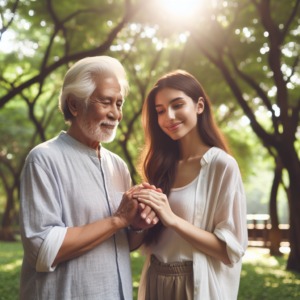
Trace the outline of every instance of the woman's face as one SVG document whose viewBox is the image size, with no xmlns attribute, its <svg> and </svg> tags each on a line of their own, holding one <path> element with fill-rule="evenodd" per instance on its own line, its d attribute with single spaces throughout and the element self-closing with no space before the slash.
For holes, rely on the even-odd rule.
<svg viewBox="0 0 300 300">
<path fill-rule="evenodd" d="M 197 104 L 189 97 L 183 92 L 175 89 L 168 88 L 164 88 L 157 93 L 155 100 L 155 108 L 158 115 L 158 123 L 162 130 L 169 136 L 174 140 L 180 139 L 190 132 L 190 131 L 196 127 L 197 123 L 197 119 L 198 115 L 202 113 L 204 109 L 204 101 L 202 97 L 200 97 Z"/>
</svg>

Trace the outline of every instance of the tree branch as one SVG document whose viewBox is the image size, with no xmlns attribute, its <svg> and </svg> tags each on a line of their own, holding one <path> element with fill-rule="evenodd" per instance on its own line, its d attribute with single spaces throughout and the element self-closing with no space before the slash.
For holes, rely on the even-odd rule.
<svg viewBox="0 0 300 300">
<path fill-rule="evenodd" d="M 226 43 L 228 40 L 228 38 L 232 30 L 235 26 L 238 18 L 238 16 L 241 12 L 244 9 L 253 1 L 250 1 L 243 4 L 244 5 L 238 6 L 238 7 L 235 11 L 234 18 L 232 22 L 230 24 L 226 30 Z"/>
<path fill-rule="evenodd" d="M 71 61 L 76 61 L 88 56 L 95 56 L 99 55 L 104 52 L 108 49 L 118 33 L 128 21 L 140 8 L 145 1 L 146 0 L 142 0 L 137 4 L 126 14 L 122 20 L 111 32 L 108 36 L 105 42 L 96 48 L 85 51 L 64 56 L 56 62 L 49 66 L 44 68 L 44 72 L 39 74 L 25 82 L 21 84 L 13 90 L 1 98 L 0 99 L 0 108 L 4 106 L 8 101 L 28 87 L 35 83 L 40 82 L 52 72 L 61 66 Z"/>
<path fill-rule="evenodd" d="M 52 4 L 52 0 L 47 0 L 47 6 L 51 16 L 54 22 L 55 28 L 60 28 L 61 24 L 61 23 L 57 17 L 54 11 Z"/>
<path fill-rule="evenodd" d="M 293 20 L 296 15 L 297 11 L 300 1 L 300 0 L 297 0 L 297 1 L 294 7 L 292 12 L 284 26 L 284 27 L 280 35 L 280 44 L 282 44 L 284 40 L 290 26 Z"/>
<path fill-rule="evenodd" d="M 296 132 L 298 125 L 299 121 L 300 105 L 300 99 L 299 97 L 296 107 L 293 108 L 291 117 L 289 118 L 291 118 L 292 130 L 293 133 Z"/>
<path fill-rule="evenodd" d="M 2 38 L 3 33 L 7 30 L 12 23 L 14 19 L 16 10 L 19 2 L 19 0 L 15 0 L 17 1 L 15 2 L 13 7 L 12 12 L 13 15 L 11 19 L 5 27 L 4 24 L 4 19 L 2 13 L 1 14 L 2 21 L 3 25 L 2 29 L 0 31 L 0 43 Z"/>
<path fill-rule="evenodd" d="M 274 116 L 275 114 L 270 101 L 266 94 L 260 86 L 256 83 L 254 79 L 253 79 L 245 73 L 239 69 L 233 56 L 231 50 L 230 50 L 228 54 L 228 58 L 229 57 L 236 72 L 242 79 L 256 91 L 259 97 L 261 97 L 268 110 L 270 110 L 271 111 Z"/>
<path fill-rule="evenodd" d="M 2 171 L 1 164 L 0 165 L 0 176 L 2 180 L 6 191 L 10 190 L 10 188 L 5 176 L 4 172 Z"/>
<path fill-rule="evenodd" d="M 0 162 L 8 168 L 13 175 L 14 177 L 16 174 L 16 173 L 12 166 L 9 162 L 8 160 L 1 156 L 0 157 Z"/>
<path fill-rule="evenodd" d="M 38 93 L 32 102 L 22 93 L 19 93 L 26 102 L 28 106 L 29 112 L 29 116 L 35 125 L 36 128 L 40 136 L 42 141 L 46 141 L 46 140 L 43 127 L 42 128 L 41 122 L 39 122 L 36 118 L 34 114 L 34 105 L 39 97 L 42 93 L 42 89 L 40 84 L 40 88 Z"/>
<path fill-rule="evenodd" d="M 288 93 L 286 85 L 281 68 L 280 32 L 277 26 L 275 25 L 271 15 L 270 4 L 270 0 L 265 0 L 260 3 L 258 10 L 259 15 L 260 13 L 261 21 L 265 29 L 269 32 L 270 50 L 268 54 L 268 59 L 270 67 L 273 72 L 273 76 L 275 84 L 277 88 L 276 102 L 279 107 L 281 112 L 280 117 L 283 126 L 285 131 L 290 131 L 289 125 L 290 126 L 288 114 L 288 105 L 287 101 L 288 97 Z"/>
<path fill-rule="evenodd" d="M 54 22 L 55 28 L 54 32 L 51 37 L 41 66 L 41 73 L 42 73 L 47 63 L 52 45 L 55 37 L 61 28 L 63 32 L 65 39 L 65 56 L 67 56 L 69 52 L 69 45 L 67 39 L 66 29 L 64 25 L 67 22 L 76 16 L 82 13 L 96 13 L 100 15 L 104 14 L 113 9 L 110 7 L 106 9 L 101 10 L 95 9 L 91 9 L 79 10 L 66 17 L 64 20 L 60 21 L 56 15 L 53 8 L 52 4 L 52 0 L 47 0 L 47 3 L 48 9 L 52 18 Z"/>
<path fill-rule="evenodd" d="M 238 85 L 231 75 L 231 73 L 220 55 L 216 60 L 203 46 L 203 43 L 199 40 L 199 36 L 192 34 L 193 37 L 199 49 L 211 62 L 215 64 L 217 68 L 221 71 L 225 80 L 228 84 L 230 88 L 238 102 L 241 106 L 244 112 L 251 122 L 251 126 L 256 134 L 263 140 L 267 141 L 270 144 L 274 144 L 274 140 L 273 136 L 267 133 L 261 126 L 257 121 L 254 114 L 243 97 L 240 89 Z"/>
<path fill-rule="evenodd" d="M 279 132 L 278 131 L 278 123 L 277 118 L 275 115 L 274 109 L 273 109 L 270 101 L 266 94 L 260 86 L 249 76 L 245 73 L 240 70 L 237 65 L 230 49 L 229 47 L 229 51 L 228 55 L 237 74 L 250 86 L 255 90 L 257 94 L 263 101 L 263 102 L 269 111 L 271 111 L 272 115 L 273 126 L 274 126 L 276 136 Z"/>
<path fill-rule="evenodd" d="M 268 143 L 273 144 L 274 144 L 274 141 L 272 135 L 268 134 L 261 126 L 257 121 L 254 114 L 244 99 L 242 95 L 242 93 L 239 87 L 231 75 L 230 72 L 224 62 L 221 60 L 218 64 L 217 66 L 221 71 L 225 80 L 226 80 L 228 84 L 236 98 L 238 102 L 241 106 L 243 108 L 244 112 L 249 119 L 251 123 L 251 126 L 256 134 L 262 139 L 268 141 Z"/>
<path fill-rule="evenodd" d="M 161 50 L 157 51 L 157 52 L 151 66 L 150 71 L 150 77 L 149 75 L 144 85 L 144 94 L 142 99 L 142 103 L 144 103 L 145 97 L 146 96 L 145 93 L 148 86 L 150 82 L 151 78 L 151 74 L 152 70 L 154 70 L 155 69 L 157 64 L 159 61 L 161 55 L 163 51 L 163 47 Z"/>
<path fill-rule="evenodd" d="M 295 60 L 292 67 L 292 71 L 291 74 L 286 81 L 286 82 L 290 82 L 291 77 L 294 75 L 295 69 L 297 66 L 299 61 L 300 55 L 298 55 Z"/>
<path fill-rule="evenodd" d="M 114 6 L 115 5 L 112 5 L 104 9 L 100 10 L 95 8 L 87 9 L 82 9 L 75 12 L 71 14 L 61 21 L 61 24 L 63 24 L 67 22 L 76 16 L 83 13 L 90 13 L 101 14 L 99 15 L 105 14 L 110 11 L 113 10 Z"/>
</svg>

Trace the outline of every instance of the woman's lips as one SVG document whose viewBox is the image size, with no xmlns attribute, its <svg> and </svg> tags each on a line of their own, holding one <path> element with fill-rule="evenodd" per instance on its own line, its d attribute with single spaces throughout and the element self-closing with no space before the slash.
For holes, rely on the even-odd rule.
<svg viewBox="0 0 300 300">
<path fill-rule="evenodd" d="M 178 129 L 182 124 L 182 122 L 178 122 L 173 124 L 172 125 L 167 127 L 168 130 L 170 131 L 174 131 Z"/>
</svg>

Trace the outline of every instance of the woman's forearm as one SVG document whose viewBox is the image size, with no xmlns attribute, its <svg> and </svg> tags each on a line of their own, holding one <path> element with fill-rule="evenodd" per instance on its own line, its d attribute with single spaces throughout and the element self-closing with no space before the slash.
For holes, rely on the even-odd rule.
<svg viewBox="0 0 300 300">
<path fill-rule="evenodd" d="M 174 230 L 183 238 L 187 241 L 194 247 L 204 253 L 217 259 L 221 261 L 225 264 L 229 264 L 231 263 L 228 256 L 226 247 L 226 243 L 217 238 L 215 234 L 208 232 L 197 227 L 185 220 L 175 215 L 173 223 L 169 226 Z"/>
<path fill-rule="evenodd" d="M 146 229 L 143 233 L 138 234 L 130 233 L 130 231 L 128 235 L 129 245 L 130 251 L 134 251 L 138 249 L 142 244 L 146 233 Z"/>
</svg>

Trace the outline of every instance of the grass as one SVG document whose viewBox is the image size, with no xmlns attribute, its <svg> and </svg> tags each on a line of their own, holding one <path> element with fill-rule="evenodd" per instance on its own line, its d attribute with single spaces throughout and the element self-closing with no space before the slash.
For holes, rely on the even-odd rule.
<svg viewBox="0 0 300 300">
<path fill-rule="evenodd" d="M 9 243 L 0 242 L 0 300 L 18 300 L 18 294 L 21 268 L 23 256 L 23 248 L 21 242 Z"/>
<path fill-rule="evenodd" d="M 300 273 L 285 271 L 287 256 L 279 257 L 270 256 L 268 250 L 269 249 L 251 248 L 249 247 L 243 260 L 243 265 L 238 300 L 291 300 L 300 299 Z M 19 279 L 23 254 L 22 246 L 20 242 L 12 243 L 8 243 L 0 242 L 0 300 L 18 300 Z M 136 300 L 140 277 L 145 257 L 141 257 L 139 251 L 134 251 L 131 256 L 133 283 L 133 290 L 134 298 Z"/>
<path fill-rule="evenodd" d="M 286 254 L 282 257 L 269 256 L 269 249 L 255 248 L 248 248 L 246 254 L 243 259 L 243 265 L 242 269 L 238 300 L 291 300 L 300 299 L 300 274 L 296 272 L 285 271 L 288 256 Z"/>
</svg>

